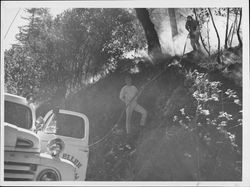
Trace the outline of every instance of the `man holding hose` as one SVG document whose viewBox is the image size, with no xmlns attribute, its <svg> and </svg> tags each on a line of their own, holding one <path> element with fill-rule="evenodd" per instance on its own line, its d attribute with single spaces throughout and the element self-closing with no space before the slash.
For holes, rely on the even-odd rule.
<svg viewBox="0 0 250 187">
<path fill-rule="evenodd" d="M 196 50 L 200 50 L 199 35 L 200 34 L 199 27 L 199 23 L 195 20 L 191 17 L 193 16 L 187 16 L 187 21 L 185 27 L 189 33 L 189 36 L 192 48 L 196 51 Z"/>
<path fill-rule="evenodd" d="M 125 81 L 126 85 L 121 89 L 120 94 L 120 98 L 126 105 L 126 131 L 128 135 L 131 134 L 131 119 L 133 111 L 135 111 L 141 113 L 140 127 L 141 126 L 145 126 L 145 124 L 147 116 L 147 111 L 141 106 L 137 103 L 137 99 L 139 95 L 138 90 L 133 84 L 132 86 L 132 79 L 129 75 L 125 77 Z"/>
</svg>

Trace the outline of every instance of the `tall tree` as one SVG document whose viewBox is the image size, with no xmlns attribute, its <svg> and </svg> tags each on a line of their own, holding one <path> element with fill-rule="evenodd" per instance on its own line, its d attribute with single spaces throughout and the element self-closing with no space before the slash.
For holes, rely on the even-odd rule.
<svg viewBox="0 0 250 187">
<path fill-rule="evenodd" d="M 218 43 L 218 50 L 217 48 L 218 54 L 218 58 L 217 59 L 220 64 L 220 57 L 219 59 L 220 51 L 220 37 L 216 26 L 214 21 L 213 16 L 209 7 L 208 9 L 213 25 L 216 32 Z"/>
<path fill-rule="evenodd" d="M 170 19 L 171 30 L 172 32 L 172 38 L 174 38 L 177 34 L 178 36 L 178 30 L 177 23 L 176 19 L 175 10 L 174 8 L 168 8 L 169 15 Z"/>
<path fill-rule="evenodd" d="M 203 37 L 202 36 L 200 31 L 199 34 L 199 35 L 201 39 L 202 44 L 204 48 L 210 57 L 210 50 L 207 49 L 205 44 L 204 41 Z M 196 11 L 195 7 L 194 9 L 193 7 L 193 13 L 194 11 L 196 21 L 199 22 L 198 17 Z M 210 49 L 209 37 L 208 35 L 208 45 Z"/>
<path fill-rule="evenodd" d="M 7 91 L 14 94 L 21 95 L 25 96 L 27 94 L 34 91 L 35 87 L 35 86 L 39 85 L 41 78 L 40 68 L 41 68 L 40 64 L 37 64 L 32 57 L 31 58 L 30 51 L 25 46 L 15 45 L 10 49 L 4 52 L 4 56 L 5 82 L 5 87 L 6 91 Z"/>
<path fill-rule="evenodd" d="M 236 31 L 235 30 L 237 29 L 238 15 L 238 10 L 235 8 L 233 8 L 233 11 L 235 15 L 235 19 L 233 25 L 232 23 L 232 28 L 231 37 L 229 43 L 230 48 L 232 46 L 232 42 L 234 37 L 234 35 Z"/>
<path fill-rule="evenodd" d="M 242 41 L 240 37 L 240 29 L 242 17 L 242 7 L 240 10 L 240 16 L 239 20 L 240 18 L 239 23 L 237 30 L 237 35 L 239 43 L 239 47 L 242 47 Z"/>
<path fill-rule="evenodd" d="M 227 8 L 227 18 L 226 27 L 225 40 L 224 48 L 227 49 L 228 47 L 227 43 L 228 41 L 228 31 L 229 17 L 229 8 Z"/>
<path fill-rule="evenodd" d="M 148 52 L 151 56 L 156 57 L 157 55 L 162 53 L 158 35 L 154 27 L 154 25 L 151 20 L 150 17 L 148 10 L 145 8 L 135 8 L 137 17 L 142 25 L 145 33 L 148 45 Z"/>
</svg>

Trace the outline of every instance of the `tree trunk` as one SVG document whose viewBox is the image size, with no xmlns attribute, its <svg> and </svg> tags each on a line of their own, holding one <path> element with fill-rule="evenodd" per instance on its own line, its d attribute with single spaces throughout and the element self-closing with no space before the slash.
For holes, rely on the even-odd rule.
<svg viewBox="0 0 250 187">
<path fill-rule="evenodd" d="M 227 8 L 227 17 L 226 28 L 225 39 L 225 43 L 224 48 L 227 49 L 228 48 L 227 44 L 228 36 L 227 38 L 228 34 L 228 30 L 229 16 L 229 8 Z"/>
<path fill-rule="evenodd" d="M 145 33 L 148 45 L 148 53 L 154 57 L 158 54 L 162 54 L 161 50 L 161 46 L 159 40 L 158 35 L 150 18 L 148 10 L 145 8 L 137 8 L 135 9 L 137 17 L 142 25 Z"/>
<path fill-rule="evenodd" d="M 219 34 L 214 21 L 213 16 L 211 12 L 210 8 L 208 8 L 209 14 L 210 14 L 213 25 L 216 32 L 217 37 L 218 41 L 217 57 L 217 61 L 220 65 L 221 62 L 220 55 L 220 39 Z"/>
<path fill-rule="evenodd" d="M 202 36 L 200 31 L 199 35 L 201 39 L 202 44 L 204 48 L 210 57 L 210 53 L 207 49 Z M 195 8 L 194 7 L 193 12 L 194 12 L 196 21 L 198 22 L 198 19 Z"/>
<path fill-rule="evenodd" d="M 240 37 L 239 31 L 240 31 L 241 22 L 242 18 L 242 8 L 240 11 L 240 16 L 239 20 L 240 18 L 238 27 L 237 31 L 237 35 L 239 42 L 239 47 L 242 47 L 242 41 Z"/>
<path fill-rule="evenodd" d="M 177 34 L 178 36 L 178 31 L 176 19 L 175 13 L 175 9 L 173 8 L 168 8 L 169 15 L 170 19 L 170 22 L 172 34 L 172 38 L 174 38 Z"/>
<path fill-rule="evenodd" d="M 31 20 L 30 26 L 28 31 L 27 40 L 30 48 L 32 48 L 32 49 L 36 54 L 36 46 L 34 42 L 35 42 L 35 39 L 32 43 L 31 41 L 34 39 L 33 36 L 31 38 L 31 34 L 33 34 L 33 28 L 35 16 L 36 10 L 35 8 L 33 9 L 31 10 L 33 10 Z"/>
<path fill-rule="evenodd" d="M 36 9 L 35 8 L 31 9 L 33 10 L 32 13 L 30 25 L 28 32 L 27 39 L 29 43 L 30 41 L 30 36 L 33 29 L 33 26 L 35 17 Z"/>
<path fill-rule="evenodd" d="M 220 52 L 220 39 L 219 34 L 214 21 L 210 8 L 208 8 L 209 13 L 212 20 L 213 25 L 216 32 L 217 37 L 218 41 L 218 52 Z"/>
<path fill-rule="evenodd" d="M 208 40 L 207 38 L 208 42 L 208 53 L 210 57 L 211 48 L 210 41 L 210 37 L 209 32 L 210 30 L 208 25 L 209 21 L 207 21 L 207 36 Z"/>
<path fill-rule="evenodd" d="M 228 44 L 230 48 L 231 46 L 230 42 L 230 38 L 234 25 L 234 24 L 233 22 L 231 26 L 227 37 L 228 37 L 227 46 Z"/>
<path fill-rule="evenodd" d="M 235 31 L 235 30 L 237 23 L 238 14 L 236 13 L 235 21 L 234 21 L 232 33 L 230 41 L 230 48 L 232 45 L 233 38 Z"/>
</svg>

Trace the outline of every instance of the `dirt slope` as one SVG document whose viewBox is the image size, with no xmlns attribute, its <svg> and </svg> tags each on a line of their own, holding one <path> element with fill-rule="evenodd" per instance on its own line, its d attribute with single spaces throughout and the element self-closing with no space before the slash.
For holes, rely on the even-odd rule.
<svg viewBox="0 0 250 187">
<path fill-rule="evenodd" d="M 124 140 L 124 134 L 120 134 L 112 136 L 107 140 L 95 146 L 90 149 L 90 158 L 89 162 L 87 180 L 158 180 L 162 181 L 197 180 L 240 180 L 241 176 L 234 162 L 239 159 L 228 142 L 227 137 L 220 133 L 216 133 L 220 139 L 226 142 L 224 147 L 219 151 L 212 151 L 205 145 L 201 143 L 194 144 L 196 136 L 192 132 L 188 132 L 179 126 L 173 126 L 170 121 L 163 116 L 162 108 L 177 87 L 183 87 L 183 76 L 178 73 L 178 69 L 174 68 L 169 68 L 162 76 L 147 87 L 139 99 L 138 102 L 147 109 L 149 116 L 147 122 L 147 128 L 143 130 L 138 129 L 139 115 L 134 113 L 132 122 L 134 126 L 136 150 L 131 153 L 119 147 Z M 116 122 L 125 105 L 118 98 L 120 89 L 124 84 L 124 74 L 116 72 L 101 80 L 87 88 L 79 92 L 67 100 L 67 108 L 84 113 L 89 117 L 90 123 L 90 143 L 96 141 L 108 132 Z M 138 88 L 151 77 L 160 71 L 169 60 L 164 61 L 156 66 L 143 68 L 141 72 L 133 75 L 134 83 Z M 241 96 L 241 86 L 239 86 L 220 72 L 212 71 L 210 74 L 211 79 L 219 80 L 224 83 L 224 89 L 228 88 L 235 89 Z M 192 62 L 192 57 L 188 56 L 183 59 L 183 65 L 192 69 L 199 69 L 199 71 L 209 71 Z M 185 95 L 179 96 L 183 100 L 171 110 L 173 114 L 179 110 L 182 104 L 190 101 L 190 97 Z M 224 159 L 220 161 L 220 168 L 214 167 L 217 163 L 217 154 L 222 154 Z M 124 130 L 125 122 L 125 115 L 123 117 L 120 124 L 119 129 Z M 200 152 L 199 159 L 197 159 L 197 146 Z M 197 166 L 201 170 L 197 174 Z M 240 134 L 238 139 L 241 140 Z M 241 134 L 241 130 L 237 133 Z M 224 172 L 225 168 L 228 171 Z M 179 101 L 173 101 L 174 103 Z"/>
</svg>

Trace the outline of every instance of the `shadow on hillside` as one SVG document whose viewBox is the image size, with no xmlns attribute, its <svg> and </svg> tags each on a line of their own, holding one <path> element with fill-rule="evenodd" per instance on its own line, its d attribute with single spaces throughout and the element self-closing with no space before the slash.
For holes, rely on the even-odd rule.
<svg viewBox="0 0 250 187">
<path fill-rule="evenodd" d="M 219 150 L 213 150 L 201 142 L 197 144 L 194 143 L 195 135 L 191 132 L 186 131 L 183 127 L 176 125 L 168 118 L 164 117 L 162 109 L 174 90 L 183 86 L 184 77 L 176 67 L 169 67 L 160 78 L 150 84 L 144 91 L 138 101 L 143 106 L 147 109 L 149 116 L 147 122 L 147 128 L 143 130 L 138 130 L 139 115 L 134 113 L 132 122 L 137 133 L 135 137 L 136 150 L 132 153 L 118 149 L 124 141 L 124 136 L 125 116 L 123 116 L 119 127 L 123 133 L 112 136 L 107 140 L 98 144 L 90 149 L 90 156 L 88 168 L 87 180 L 93 181 L 106 180 L 167 181 L 178 181 L 211 180 L 217 181 L 225 180 L 232 181 L 241 180 L 241 170 L 235 165 L 236 161 L 241 161 L 241 154 L 237 154 L 231 147 L 227 137 L 212 129 L 216 138 L 224 142 L 224 147 Z M 124 107 L 123 103 L 118 98 L 120 90 L 124 84 L 124 72 L 114 72 L 103 79 L 76 94 L 67 100 L 67 107 L 76 111 L 84 113 L 89 117 L 90 123 L 90 143 L 99 139 L 105 135 L 116 123 L 118 118 Z M 242 87 L 238 80 L 234 81 L 232 76 L 225 76 L 233 71 L 224 73 L 224 70 L 231 66 L 227 64 L 222 68 L 217 66 L 211 68 L 208 64 L 204 66 L 205 59 L 191 53 L 185 55 L 181 63 L 186 70 L 192 70 L 196 69 L 200 72 L 208 73 L 211 80 L 221 81 L 223 84 L 221 89 L 225 90 L 229 88 L 237 91 L 238 96 L 242 99 Z M 132 75 L 134 80 L 134 84 L 138 87 L 142 85 L 150 78 L 166 67 L 172 59 L 163 59 L 156 65 L 144 65 L 140 67 L 140 72 Z M 191 101 L 190 96 L 185 96 L 185 92 L 184 95 L 180 95 L 180 105 L 173 106 L 171 117 L 181 109 L 186 103 Z M 242 129 L 235 129 L 237 142 L 241 148 Z M 229 113 L 236 113 L 238 109 L 229 104 L 225 106 Z M 198 146 L 200 151 L 200 156 L 197 157 L 196 150 Z M 217 161 L 218 153 L 223 160 Z M 199 175 L 197 172 L 197 167 L 199 167 Z M 179 57 L 173 57 L 179 61 Z M 216 167 L 220 161 L 220 167 Z"/>
</svg>

